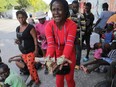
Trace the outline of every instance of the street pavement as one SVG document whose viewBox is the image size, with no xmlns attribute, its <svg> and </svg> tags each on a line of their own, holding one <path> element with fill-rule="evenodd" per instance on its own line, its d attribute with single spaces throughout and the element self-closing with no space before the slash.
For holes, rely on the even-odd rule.
<svg viewBox="0 0 116 87">
<path fill-rule="evenodd" d="M 20 54 L 20 52 L 17 45 L 15 44 L 14 43 L 14 39 L 16 38 L 16 34 L 15 32 L 16 28 L 19 24 L 17 20 L 13 19 L 15 20 L 7 19 L 0 19 L 0 47 L 1 51 L 0 56 L 1 56 L 4 63 L 9 64 L 7 65 L 11 68 L 10 69 L 16 72 L 20 75 L 19 73 L 19 69 L 16 66 L 14 62 L 10 63 L 8 63 L 8 59 L 13 56 L 19 54 Z M 89 74 L 86 74 L 80 70 L 75 70 L 75 73 L 74 78 L 76 83 L 76 87 L 94 87 L 95 84 L 99 82 L 104 80 L 105 78 L 105 74 L 103 73 L 99 73 L 93 72 Z M 44 73 L 44 69 L 40 69 L 42 70 L 38 70 L 39 77 L 41 81 L 41 83 L 40 87 L 55 87 L 55 77 L 51 75 L 45 75 Z M 20 76 L 26 81 L 28 81 L 30 77 L 28 79 L 28 76 Z M 83 50 L 82 53 L 82 59 L 85 56 L 86 50 Z M 93 52 L 90 52 L 90 60 L 92 60 L 92 58 Z M 65 83 L 65 87 L 67 87 L 66 84 L 66 80 Z M 83 63 L 81 60 L 81 64 Z"/>
</svg>

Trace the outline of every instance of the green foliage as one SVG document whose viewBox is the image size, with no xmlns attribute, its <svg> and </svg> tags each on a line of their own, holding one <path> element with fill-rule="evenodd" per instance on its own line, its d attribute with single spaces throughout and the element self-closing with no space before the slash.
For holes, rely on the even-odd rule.
<svg viewBox="0 0 116 87">
<path fill-rule="evenodd" d="M 23 9 L 21 8 L 28 9 L 28 11 L 36 12 L 41 10 L 44 11 L 48 11 L 49 8 L 47 4 L 41 0 L 0 0 L 1 5 L 0 6 L 0 12 L 2 12 L 10 9 L 14 6 L 18 9 Z"/>
<path fill-rule="evenodd" d="M 23 8 L 27 8 L 29 5 L 28 0 L 17 0 L 18 5 L 19 3 L 19 8 L 22 9 Z"/>
<path fill-rule="evenodd" d="M 0 0 L 1 5 L 0 6 L 0 12 L 2 12 L 10 9 L 17 4 L 16 1 L 17 0 Z"/>
<path fill-rule="evenodd" d="M 48 5 L 44 2 L 41 0 L 28 0 L 29 3 L 31 8 L 33 11 L 34 12 L 41 11 L 39 10 L 45 11 L 49 9 Z"/>
<path fill-rule="evenodd" d="M 6 0 L 0 0 L 1 5 L 0 6 L 0 12 L 2 12 L 6 10 L 7 3 Z"/>
</svg>

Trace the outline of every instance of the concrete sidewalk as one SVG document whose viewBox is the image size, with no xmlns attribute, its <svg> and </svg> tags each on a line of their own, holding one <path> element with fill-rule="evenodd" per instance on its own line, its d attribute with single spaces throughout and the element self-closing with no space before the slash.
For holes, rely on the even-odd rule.
<svg viewBox="0 0 116 87">
<path fill-rule="evenodd" d="M 17 46 L 17 45 L 14 44 L 14 39 L 16 38 L 15 31 L 16 28 L 19 24 L 17 20 L 8 20 L 0 19 L 0 44 L 1 54 L 0 54 L 3 60 L 3 62 L 7 63 L 11 69 L 18 73 L 19 73 L 19 69 L 16 66 L 14 62 L 10 63 L 8 63 L 8 59 L 13 56 L 19 54 L 20 54 L 20 52 Z M 94 86 L 96 83 L 101 81 L 105 79 L 105 74 L 101 73 L 92 72 L 91 74 L 86 74 L 80 70 L 75 70 L 75 74 L 74 78 L 75 76 L 76 87 L 94 87 Z M 44 69 L 40 70 L 38 70 L 38 72 L 40 79 L 42 83 L 40 86 L 41 87 L 55 87 L 55 77 L 54 77 L 51 75 L 45 75 L 44 73 Z M 84 49 L 82 53 L 82 59 L 85 55 L 86 51 Z M 25 81 L 27 78 L 27 76 L 22 76 Z M 92 58 L 92 51 L 90 54 L 91 60 Z M 67 87 L 66 84 L 65 82 L 65 87 Z M 81 63 L 83 63 L 82 61 Z"/>
</svg>

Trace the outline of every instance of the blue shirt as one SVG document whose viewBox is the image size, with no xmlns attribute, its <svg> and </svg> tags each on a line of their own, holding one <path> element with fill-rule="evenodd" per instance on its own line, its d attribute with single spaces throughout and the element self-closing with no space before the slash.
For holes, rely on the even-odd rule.
<svg viewBox="0 0 116 87">
<path fill-rule="evenodd" d="M 104 11 L 102 12 L 101 13 L 99 18 L 101 19 L 101 20 L 96 27 L 96 28 L 100 27 L 98 28 L 104 29 L 104 28 L 106 25 L 106 23 L 110 16 L 113 15 L 113 12 L 109 11 Z"/>
</svg>

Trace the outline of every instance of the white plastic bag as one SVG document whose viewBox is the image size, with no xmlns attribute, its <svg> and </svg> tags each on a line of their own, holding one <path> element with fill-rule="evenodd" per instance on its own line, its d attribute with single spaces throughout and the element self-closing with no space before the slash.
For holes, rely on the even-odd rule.
<svg viewBox="0 0 116 87">
<path fill-rule="evenodd" d="M 94 32 L 93 31 L 90 37 L 90 47 L 93 48 L 95 43 L 100 42 L 100 35 Z"/>
</svg>

